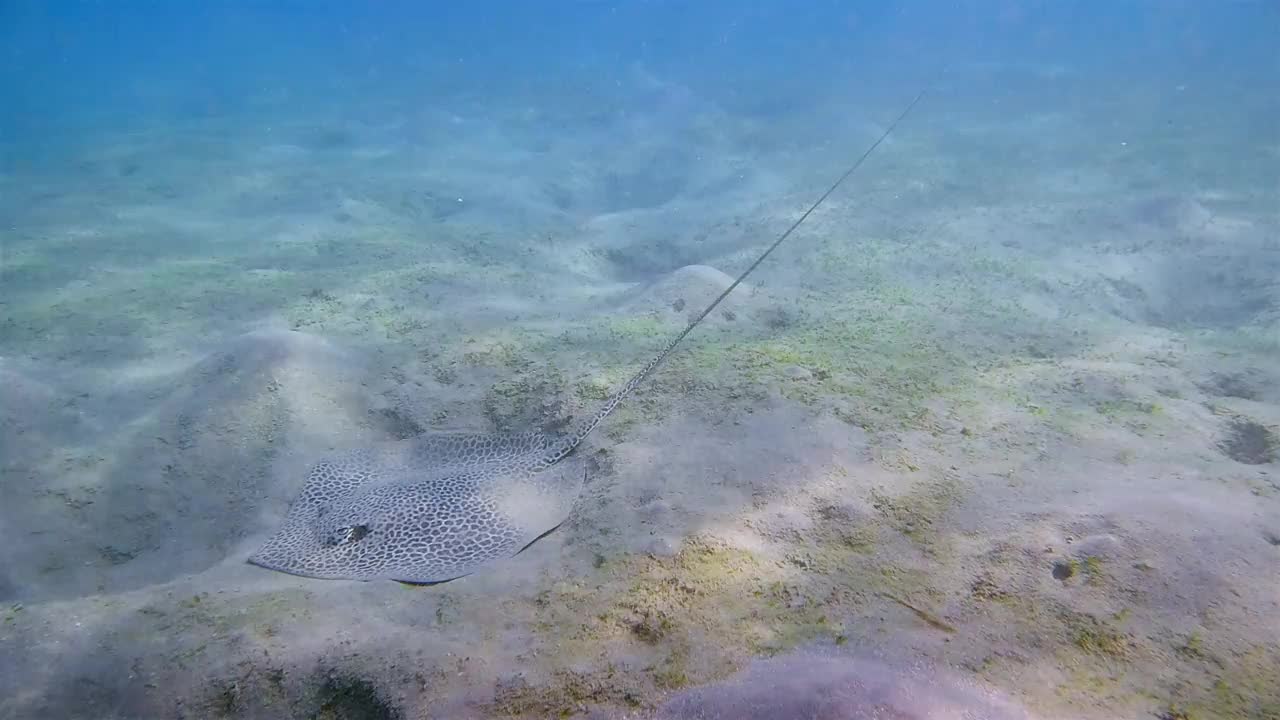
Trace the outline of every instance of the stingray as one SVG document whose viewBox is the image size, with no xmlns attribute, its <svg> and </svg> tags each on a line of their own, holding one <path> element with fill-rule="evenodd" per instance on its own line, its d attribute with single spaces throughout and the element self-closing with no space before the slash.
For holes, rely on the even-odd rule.
<svg viewBox="0 0 1280 720">
<path fill-rule="evenodd" d="M 570 513 L 586 480 L 586 464 L 574 452 L 586 437 L 618 407 L 722 301 L 809 217 L 872 153 L 923 97 L 922 90 L 851 166 L 744 271 L 595 413 L 562 436 L 533 431 L 514 434 L 432 433 L 405 440 L 352 450 L 318 462 L 310 469 L 280 528 L 247 561 L 259 567 L 312 578 L 370 581 L 386 578 L 408 584 L 437 584 L 469 575 L 488 563 L 518 554 L 560 526 Z"/>
</svg>

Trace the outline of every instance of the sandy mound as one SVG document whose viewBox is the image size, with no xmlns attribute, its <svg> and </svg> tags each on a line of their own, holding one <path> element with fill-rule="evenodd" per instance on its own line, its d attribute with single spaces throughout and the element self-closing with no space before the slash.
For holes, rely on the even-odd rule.
<svg viewBox="0 0 1280 720">
<path fill-rule="evenodd" d="M 1280 314 L 1280 251 L 1267 233 L 1265 222 L 1245 214 L 1217 213 L 1194 198 L 1180 195 L 1154 196 L 1104 214 L 1096 229 L 1096 243 L 1079 257 L 1081 276 L 1103 280 L 1096 297 L 1112 312 L 1131 321 L 1169 328 L 1232 328 L 1250 325 L 1266 326 Z"/>
<path fill-rule="evenodd" d="M 733 283 L 733 277 L 715 268 L 705 265 L 687 265 L 667 274 L 657 281 L 642 288 L 623 303 L 622 312 L 629 315 L 656 315 L 677 320 L 682 324 L 692 321 L 707 305 Z M 737 287 L 704 322 L 715 325 L 743 322 L 769 327 L 778 327 L 789 323 L 788 312 L 764 291 L 745 281 Z"/>
<path fill-rule="evenodd" d="M 35 377 L 29 368 L 20 368 L 8 359 L 0 358 L 0 455 L 6 472 L 12 472 L 33 463 L 53 444 L 72 443 L 80 441 L 94 429 L 94 423 L 77 405 L 75 397 Z"/>
<path fill-rule="evenodd" d="M 1162 231 L 1190 235 L 1204 230 L 1214 217 L 1213 213 L 1209 210 L 1196 198 L 1178 195 L 1156 195 L 1137 202 L 1131 210 L 1132 218 L 1137 222 Z"/>
<path fill-rule="evenodd" d="M 5 470 L 11 496 L 0 511 L 8 532 L 25 542 L 4 544 L 10 587 L 20 596 L 67 596 L 128 589 L 201 570 L 219 562 L 242 537 L 261 528 L 264 499 L 290 497 L 306 463 L 338 441 L 363 434 L 362 362 L 320 339 L 297 332 L 259 332 L 240 336 L 172 380 L 157 401 L 155 388 L 122 393 L 116 405 L 104 404 L 97 418 L 83 419 L 56 400 L 57 392 L 31 382 L 6 384 L 7 415 L 0 446 L 19 449 L 27 465 Z M 53 436 L 87 425 L 104 427 L 93 444 L 52 443 Z"/>
<path fill-rule="evenodd" d="M 77 406 L 73 396 L 33 377 L 27 368 L 20 369 L 8 359 L 0 359 L 0 486 L 5 487 L 6 495 L 0 506 L 0 526 L 12 533 L 14 529 L 36 531 L 43 523 L 21 524 L 23 520 L 32 522 L 29 511 L 34 502 L 55 492 L 41 487 L 43 469 L 57 463 L 53 448 L 81 443 L 93 433 L 93 424 Z M 19 595 L 19 588 L 30 574 L 30 559 L 24 544 L 7 542 L 0 545 L 0 601 Z"/>
<path fill-rule="evenodd" d="M 867 434 L 829 416 L 815 416 L 783 401 L 764 401 L 759 412 L 718 422 L 696 413 L 683 413 L 661 419 L 614 442 L 596 440 L 608 448 L 609 485 L 590 488 L 577 522 L 610 528 L 616 545 L 629 551 L 671 555 L 692 535 L 715 528 L 751 545 L 736 532 L 725 530 L 746 507 L 770 508 L 761 526 L 787 526 L 778 532 L 806 532 L 808 522 L 790 526 L 810 500 L 807 487 L 825 474 L 833 462 L 843 463 L 861 478 L 879 474 L 867 463 Z M 592 501 L 596 500 L 614 516 L 606 516 Z"/>
</svg>

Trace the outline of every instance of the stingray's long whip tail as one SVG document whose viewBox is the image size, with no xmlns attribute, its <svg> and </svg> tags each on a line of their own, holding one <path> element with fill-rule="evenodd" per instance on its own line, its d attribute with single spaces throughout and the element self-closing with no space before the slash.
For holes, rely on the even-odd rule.
<svg viewBox="0 0 1280 720">
<path fill-rule="evenodd" d="M 682 341 L 740 284 L 812 214 L 849 177 L 857 170 L 907 116 L 923 97 L 926 91 L 922 89 L 884 131 L 840 177 L 796 220 L 694 319 L 616 393 L 612 396 L 589 418 L 584 421 L 570 434 L 557 441 L 544 457 L 544 464 L 553 464 L 568 456 L 594 428 L 598 425 L 659 366 Z"/>
</svg>

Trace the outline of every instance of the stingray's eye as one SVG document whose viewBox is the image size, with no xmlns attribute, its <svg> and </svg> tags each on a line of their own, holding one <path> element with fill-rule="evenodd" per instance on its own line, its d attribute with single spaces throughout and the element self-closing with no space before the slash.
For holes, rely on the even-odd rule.
<svg viewBox="0 0 1280 720">
<path fill-rule="evenodd" d="M 340 528 L 325 538 L 324 545 L 331 547 L 341 545 L 348 545 L 359 541 L 368 535 L 371 532 L 369 526 L 361 524 Z"/>
</svg>

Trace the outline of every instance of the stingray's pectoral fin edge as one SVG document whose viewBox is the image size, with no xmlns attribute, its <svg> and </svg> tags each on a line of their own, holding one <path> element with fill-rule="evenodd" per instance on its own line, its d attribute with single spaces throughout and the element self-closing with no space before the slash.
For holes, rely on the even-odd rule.
<svg viewBox="0 0 1280 720">
<path fill-rule="evenodd" d="M 308 572 L 304 570 L 271 563 L 264 560 L 255 555 L 247 558 L 245 563 L 269 570 L 295 576 L 314 579 L 331 580 L 338 579 L 364 582 L 368 582 L 368 579 L 360 578 L 337 578 L 316 573 Z"/>
<path fill-rule="evenodd" d="M 558 530 L 568 520 L 567 516 L 558 523 L 531 540 L 518 550 L 514 555 L 519 555 L 530 548 L 531 546 Z M 588 477 L 588 467 L 584 465 L 583 470 L 583 485 L 585 485 Z"/>
<path fill-rule="evenodd" d="M 565 521 L 560 522 L 531 540 L 518 550 L 514 555 L 518 555 L 529 549 L 533 545 L 544 538 L 553 533 L 563 525 Z"/>
<path fill-rule="evenodd" d="M 418 587 L 428 587 L 448 583 L 471 575 L 473 573 L 464 573 L 464 574 L 449 578 L 440 580 L 429 580 L 425 581 L 407 580 L 392 578 L 393 581 L 407 586 Z"/>
<path fill-rule="evenodd" d="M 464 573 L 452 578 L 446 578 L 442 580 L 403 580 L 396 578 L 391 578 L 399 584 L 422 588 L 429 587 L 432 585 L 441 585 L 465 578 L 475 573 Z M 514 557 L 527 550 L 537 542 L 555 532 L 565 523 L 562 519 L 555 527 L 528 542 L 511 556 Z"/>
<path fill-rule="evenodd" d="M 336 577 L 307 572 L 302 570 L 281 566 L 264 561 L 256 556 L 251 556 L 245 560 L 247 564 L 290 575 L 314 579 L 331 580 L 337 579 L 361 582 L 370 582 L 380 578 L 360 578 Z M 419 581 L 415 580 L 403 580 L 395 578 L 387 578 L 402 584 L 414 586 L 431 586 L 445 583 L 465 577 L 472 573 L 465 573 L 454 577 L 438 580 Z"/>
</svg>

